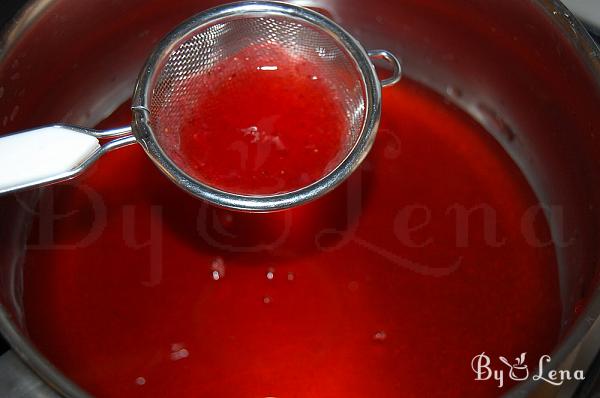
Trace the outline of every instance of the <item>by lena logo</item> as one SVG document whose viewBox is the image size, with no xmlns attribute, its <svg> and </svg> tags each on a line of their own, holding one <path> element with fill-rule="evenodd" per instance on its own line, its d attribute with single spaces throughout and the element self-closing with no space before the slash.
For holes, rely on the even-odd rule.
<svg viewBox="0 0 600 398">
<path fill-rule="evenodd" d="M 528 368 L 525 362 L 526 353 L 522 353 L 519 357 L 515 358 L 515 364 L 510 364 L 508 360 L 503 356 L 499 357 L 500 361 L 510 368 L 509 375 L 510 379 L 518 381 L 522 381 L 527 379 L 529 377 L 529 373 Z"/>
<path fill-rule="evenodd" d="M 545 368 L 551 360 L 550 355 L 544 355 L 539 358 L 537 372 L 530 374 L 528 366 L 525 362 L 527 353 L 523 353 L 512 362 L 503 356 L 498 357 L 498 363 L 492 364 L 491 358 L 483 352 L 474 357 L 471 362 L 472 369 L 475 374 L 475 380 L 480 381 L 495 380 L 499 389 L 505 385 L 505 380 L 522 381 L 527 380 L 530 376 L 535 381 L 540 380 L 558 387 L 566 381 L 575 380 L 584 380 L 584 375 L 583 370 L 546 370 Z"/>
</svg>

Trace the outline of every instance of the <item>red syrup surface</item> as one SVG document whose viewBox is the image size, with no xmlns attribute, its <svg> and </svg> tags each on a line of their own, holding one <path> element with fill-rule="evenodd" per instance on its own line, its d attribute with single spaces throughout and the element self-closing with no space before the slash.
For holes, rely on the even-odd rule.
<svg viewBox="0 0 600 398">
<path fill-rule="evenodd" d="M 561 315 L 557 267 L 553 246 L 532 245 L 532 239 L 549 240 L 548 226 L 542 218 L 523 231 L 523 214 L 538 202 L 521 173 L 496 141 L 465 114 L 423 87 L 408 80 L 384 92 L 382 122 L 374 148 L 360 169 L 344 185 L 314 203 L 287 211 L 269 214 L 244 214 L 214 208 L 189 196 L 166 179 L 136 145 L 109 154 L 76 183 L 48 188 L 40 204 L 40 216 L 34 223 L 25 264 L 24 287 L 25 320 L 32 341 L 63 372 L 93 394 L 105 397 L 435 397 L 495 396 L 507 391 L 490 382 L 475 381 L 470 360 L 481 352 L 513 358 L 526 350 L 529 366 L 535 366 L 540 355 L 551 352 L 559 337 Z M 471 208 L 486 204 L 495 214 L 492 238 L 481 212 L 474 212 L 468 222 L 457 221 L 453 209 L 456 205 Z M 100 126 L 108 127 L 126 124 L 130 115 L 125 105 Z"/>
<path fill-rule="evenodd" d="M 189 175 L 212 186 L 226 191 L 244 194 L 272 194 L 292 191 L 315 182 L 332 170 L 345 154 L 348 125 L 336 84 L 323 77 L 322 67 L 307 60 L 289 55 L 284 50 L 273 47 L 267 50 L 250 47 L 214 66 L 210 72 L 190 78 L 176 92 L 192 94 L 177 96 L 166 112 L 175 107 L 182 118 L 172 123 L 171 117 L 157 129 L 159 139 L 168 155 Z M 189 96 L 199 93 L 192 101 Z"/>
</svg>

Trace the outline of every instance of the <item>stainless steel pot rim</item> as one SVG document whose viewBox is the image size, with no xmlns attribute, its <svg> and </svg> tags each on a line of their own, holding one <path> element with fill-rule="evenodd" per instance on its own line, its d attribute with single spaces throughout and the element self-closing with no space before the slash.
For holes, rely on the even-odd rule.
<svg viewBox="0 0 600 398">
<path fill-rule="evenodd" d="M 64 396 L 78 398 L 91 396 L 69 379 L 51 364 L 34 346 L 29 340 L 20 333 L 6 308 L 0 303 L 0 331 L 12 348 L 20 357 L 35 373 L 55 390 Z M 546 12 L 562 29 L 564 34 L 577 49 L 589 69 L 596 77 L 596 85 L 600 91 L 600 50 L 596 44 L 591 38 L 582 23 L 571 15 L 569 10 L 558 0 L 530 0 Z M 4 32 L 0 41 L 0 63 L 10 51 L 15 42 L 27 31 L 55 0 L 33 0 L 23 8 Z M 600 314 L 600 288 L 597 288 L 592 296 L 590 303 L 584 312 L 575 323 L 569 333 L 556 351 L 552 355 L 552 360 L 547 368 L 552 368 L 564 361 L 568 355 L 585 335 L 592 325 L 589 319 L 596 319 Z M 504 396 L 508 397 L 523 397 L 535 389 L 542 381 L 528 381 L 516 386 Z"/>
</svg>

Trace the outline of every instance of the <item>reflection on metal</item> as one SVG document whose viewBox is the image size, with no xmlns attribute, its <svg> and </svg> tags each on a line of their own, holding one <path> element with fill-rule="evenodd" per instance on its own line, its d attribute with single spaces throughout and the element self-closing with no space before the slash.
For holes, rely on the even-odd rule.
<svg viewBox="0 0 600 398">
<path fill-rule="evenodd" d="M 59 398 L 59 395 L 55 392 L 23 363 L 13 351 L 9 351 L 0 357 L 0 395 L 4 398 Z"/>
<path fill-rule="evenodd" d="M 597 0 L 563 0 L 563 3 L 576 15 L 588 24 L 592 26 L 596 29 L 600 30 L 600 2 Z"/>
</svg>

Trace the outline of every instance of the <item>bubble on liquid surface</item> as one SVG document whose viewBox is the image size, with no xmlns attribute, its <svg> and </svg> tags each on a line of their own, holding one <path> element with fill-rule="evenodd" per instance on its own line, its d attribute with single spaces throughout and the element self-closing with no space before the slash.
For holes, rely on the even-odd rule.
<svg viewBox="0 0 600 398">
<path fill-rule="evenodd" d="M 287 280 L 289 281 L 293 281 L 295 278 L 295 276 L 293 272 L 288 272 L 287 276 Z"/>
<path fill-rule="evenodd" d="M 263 299 L 263 303 L 266 304 L 270 304 L 272 302 L 272 298 L 269 296 L 264 296 Z"/>
<path fill-rule="evenodd" d="M 216 257 L 216 258 L 212 260 L 210 268 L 211 268 L 213 281 L 214 280 L 219 280 L 225 276 L 225 265 L 224 260 L 220 257 Z"/>
<path fill-rule="evenodd" d="M 135 383 L 140 386 L 145 385 L 146 381 L 147 380 L 143 377 L 138 377 L 135 379 Z"/>
<path fill-rule="evenodd" d="M 184 344 L 176 343 L 171 345 L 171 351 L 170 356 L 171 360 L 175 361 L 183 359 L 188 357 L 189 355 L 189 351 L 182 345 Z"/>
<path fill-rule="evenodd" d="M 373 340 L 380 342 L 382 342 L 386 340 L 387 336 L 386 332 L 382 330 L 378 331 L 373 335 Z"/>
<path fill-rule="evenodd" d="M 274 268 L 270 268 L 267 270 L 266 277 L 269 280 L 273 280 L 275 275 L 275 270 Z"/>
</svg>

